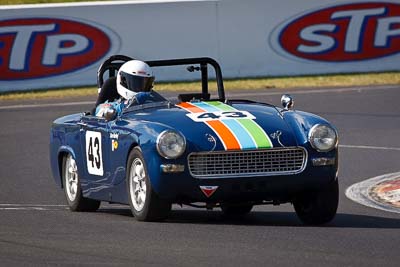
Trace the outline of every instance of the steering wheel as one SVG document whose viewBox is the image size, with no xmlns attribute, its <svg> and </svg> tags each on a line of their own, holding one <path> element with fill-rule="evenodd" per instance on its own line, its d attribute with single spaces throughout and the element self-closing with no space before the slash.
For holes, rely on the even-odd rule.
<svg viewBox="0 0 400 267">
<path fill-rule="evenodd" d="M 108 71 L 109 73 L 109 77 L 115 77 L 116 73 L 123 64 L 128 61 L 133 60 L 131 57 L 123 55 L 113 55 L 103 62 L 99 68 L 97 74 L 97 88 L 101 88 L 104 82 L 104 81 L 103 77 L 105 72 Z"/>
</svg>

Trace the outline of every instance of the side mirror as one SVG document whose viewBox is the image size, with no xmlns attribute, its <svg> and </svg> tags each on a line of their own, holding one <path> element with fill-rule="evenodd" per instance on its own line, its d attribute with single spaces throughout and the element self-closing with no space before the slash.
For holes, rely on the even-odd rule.
<svg viewBox="0 0 400 267">
<path fill-rule="evenodd" d="M 294 105 L 294 101 L 292 97 L 290 95 L 286 94 L 282 95 L 281 99 L 281 103 L 285 111 L 293 109 Z"/>
<path fill-rule="evenodd" d="M 117 114 L 116 109 L 112 108 L 113 107 L 109 107 L 104 111 L 103 115 L 107 122 L 108 121 L 113 120 L 115 119 Z"/>
</svg>

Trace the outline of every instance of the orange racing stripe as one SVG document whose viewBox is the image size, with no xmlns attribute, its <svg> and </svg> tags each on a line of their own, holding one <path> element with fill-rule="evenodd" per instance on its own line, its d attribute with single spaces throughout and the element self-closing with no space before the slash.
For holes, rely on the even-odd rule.
<svg viewBox="0 0 400 267">
<path fill-rule="evenodd" d="M 175 105 L 189 111 L 192 113 L 199 113 L 206 112 L 206 111 L 202 109 L 187 102 L 182 102 L 182 103 Z"/>
<path fill-rule="evenodd" d="M 229 128 L 222 123 L 222 122 L 218 120 L 214 120 L 212 121 L 207 121 L 206 123 L 209 127 L 215 131 L 215 132 L 219 137 L 223 143 L 225 147 L 226 150 L 240 150 L 240 145 L 238 141 Z"/>
<path fill-rule="evenodd" d="M 219 138 L 221 142 L 222 142 L 226 150 L 240 150 L 240 145 L 237 139 L 228 127 L 220 121 L 218 120 L 214 120 L 210 121 L 205 122 L 216 134 Z M 187 102 L 182 102 L 182 103 L 175 105 L 182 108 L 192 113 L 201 113 L 206 112 L 206 111 L 202 109 Z"/>
</svg>

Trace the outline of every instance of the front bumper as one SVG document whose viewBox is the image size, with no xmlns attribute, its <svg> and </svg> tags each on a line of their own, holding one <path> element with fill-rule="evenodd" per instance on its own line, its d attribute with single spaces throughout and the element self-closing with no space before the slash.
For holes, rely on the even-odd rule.
<svg viewBox="0 0 400 267">
<path fill-rule="evenodd" d="M 285 175 L 263 176 L 252 177 L 206 178 L 193 178 L 185 161 L 176 161 L 168 164 L 175 164 L 181 166 L 185 166 L 183 172 L 165 172 L 159 167 L 167 163 L 161 161 L 157 162 L 158 166 L 158 171 L 151 172 L 150 176 L 153 188 L 158 195 L 175 203 L 182 203 L 205 202 L 210 203 L 255 201 L 253 202 L 268 201 L 272 201 L 280 203 L 289 202 L 300 193 L 308 191 L 313 191 L 322 189 L 337 178 L 338 163 L 337 154 L 333 155 L 328 155 L 329 159 L 334 159 L 334 164 L 331 163 L 327 165 L 315 166 L 315 155 L 308 156 L 308 160 L 304 170 L 300 173 Z M 214 193 L 209 196 L 202 191 L 200 187 L 206 187 L 217 188 Z M 157 168 L 148 168 L 154 170 Z"/>
</svg>

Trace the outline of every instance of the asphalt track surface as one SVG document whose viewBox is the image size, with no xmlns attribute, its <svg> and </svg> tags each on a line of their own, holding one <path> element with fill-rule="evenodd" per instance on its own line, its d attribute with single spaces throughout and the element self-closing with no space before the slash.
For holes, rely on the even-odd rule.
<svg viewBox="0 0 400 267">
<path fill-rule="evenodd" d="M 222 217 L 220 210 L 209 211 L 175 206 L 169 220 L 161 223 L 151 223 L 135 222 L 128 207 L 103 204 L 97 213 L 73 213 L 66 209 L 63 192 L 57 188 L 51 176 L 48 157 L 49 128 L 54 119 L 63 115 L 91 109 L 87 102 L 73 103 L 91 99 L 74 99 L 17 103 L 0 101 L 0 266 L 66 266 L 77 265 L 100 266 L 116 265 L 129 266 L 400 266 L 400 215 L 363 206 L 346 198 L 344 194 L 346 188 L 353 184 L 374 176 L 400 171 L 400 136 L 400 86 L 382 86 L 378 87 L 314 90 L 300 89 L 289 91 L 295 98 L 295 108 L 316 113 L 326 118 L 336 125 L 340 134 L 340 203 L 337 216 L 329 225 L 318 227 L 304 227 L 297 218 L 290 204 L 278 206 L 259 206 L 243 220 L 227 220 Z M 246 98 L 272 103 L 278 105 L 281 91 L 262 90 L 246 92 L 227 92 L 229 98 Z M 60 102 L 72 102 L 65 105 L 59 105 Z M 23 108 L 20 104 L 30 104 Z"/>
</svg>

